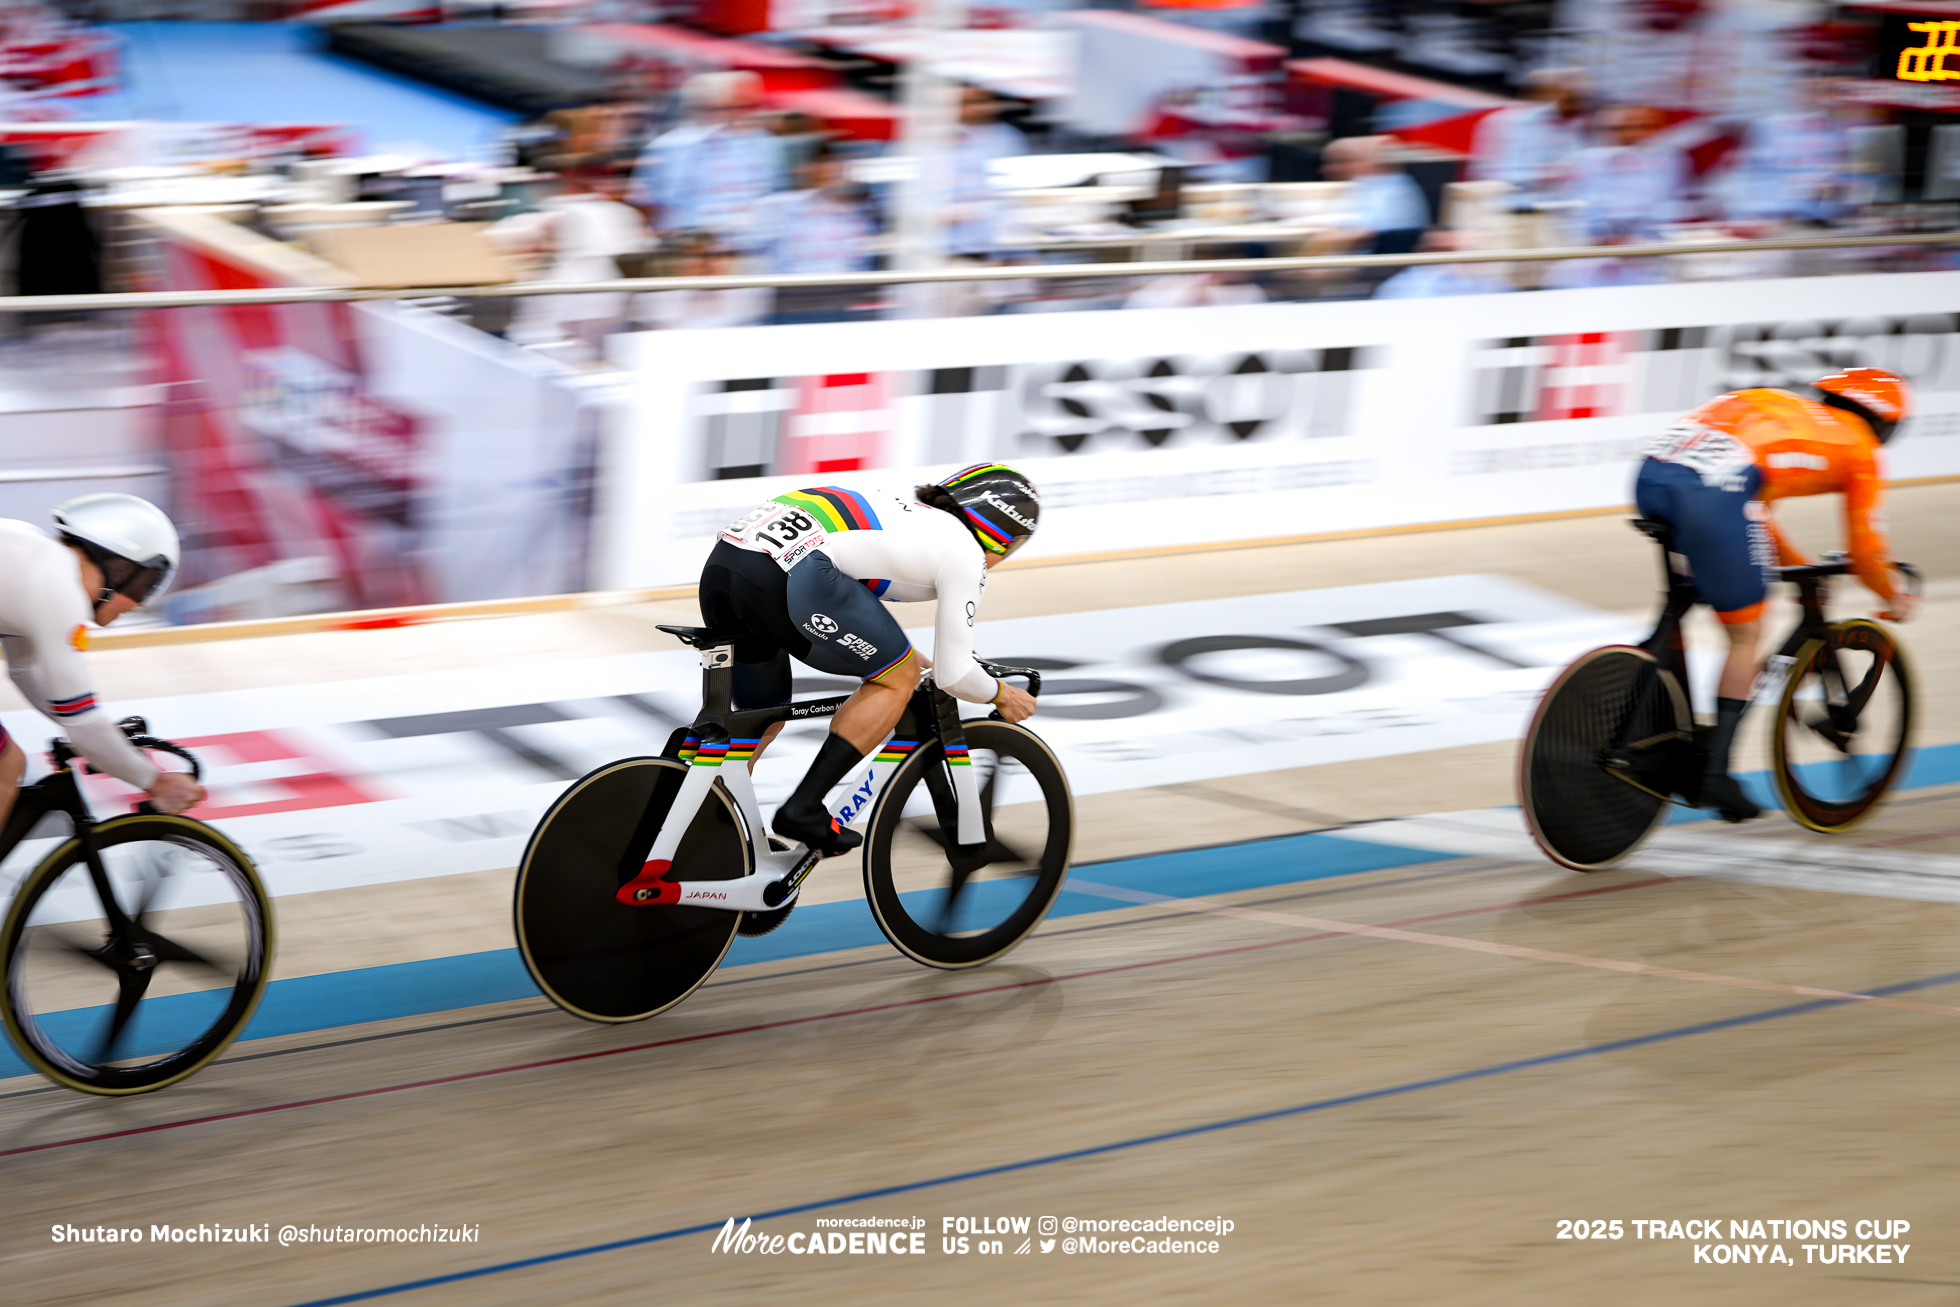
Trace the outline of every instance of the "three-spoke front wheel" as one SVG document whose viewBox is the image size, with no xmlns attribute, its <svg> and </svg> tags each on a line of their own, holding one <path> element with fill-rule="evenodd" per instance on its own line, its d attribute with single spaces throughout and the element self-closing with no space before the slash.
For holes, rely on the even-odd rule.
<svg viewBox="0 0 1960 1307">
<path fill-rule="evenodd" d="M 1888 632 L 1873 621 L 1861 619 L 1833 623 L 1799 651 L 1782 690 L 1772 728 L 1771 755 L 1779 792 L 1791 816 L 1811 830 L 1828 833 L 1846 830 L 1869 815 L 1896 781 L 1906 757 L 1913 717 L 1912 681 L 1900 650 Z"/>
<path fill-rule="evenodd" d="M 126 1095 L 156 1090 L 182 1080 L 217 1057 L 246 1026 L 264 991 L 273 941 L 272 913 L 263 887 L 247 856 L 219 833 L 188 817 L 134 815 L 105 820 L 94 829 L 102 876 L 94 875 L 80 840 L 68 838 L 25 877 L 0 932 L 5 961 L 5 1025 L 29 1064 L 63 1086 L 98 1095 Z"/>
<path fill-rule="evenodd" d="M 1058 758 L 1038 736 L 1020 726 L 995 720 L 965 723 L 969 764 L 974 770 L 984 823 L 985 841 L 970 850 L 957 845 L 955 792 L 948 757 L 936 740 L 918 749 L 902 764 L 882 792 L 868 822 L 864 864 L 867 898 L 881 930 L 899 951 L 926 965 L 953 970 L 980 965 L 1005 954 L 1035 929 L 1058 897 L 1068 870 L 1073 838 L 1073 802 Z"/>
</svg>

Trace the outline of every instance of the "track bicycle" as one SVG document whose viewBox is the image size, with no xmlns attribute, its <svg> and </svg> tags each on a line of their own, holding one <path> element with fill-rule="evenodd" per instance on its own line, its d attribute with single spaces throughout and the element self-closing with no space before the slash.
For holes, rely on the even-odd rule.
<svg viewBox="0 0 1960 1307">
<path fill-rule="evenodd" d="M 1632 852 L 1660 822 L 1670 802 L 1694 807 L 1705 754 L 1689 705 L 1683 616 L 1700 598 L 1665 524 L 1636 518 L 1633 523 L 1661 548 L 1666 595 L 1657 626 L 1640 646 L 1604 646 L 1582 655 L 1559 674 L 1541 697 L 1519 751 L 1519 799 L 1533 838 L 1553 861 L 1580 872 L 1605 869 Z M 1829 578 L 1850 572 L 1848 556 L 1833 551 L 1816 563 L 1777 569 L 1781 579 L 1797 586 L 1800 620 L 1758 677 L 1750 700 L 1776 702 L 1770 725 L 1770 765 L 1780 801 L 1795 820 L 1813 832 L 1841 833 L 1870 815 L 1898 778 L 1908 752 L 1913 719 L 1913 682 L 1901 649 L 1885 628 L 1867 618 L 1830 622 L 1825 614 Z M 1921 574 L 1909 564 L 1894 563 L 1916 594 Z"/>
<path fill-rule="evenodd" d="M 180 1082 L 216 1058 L 247 1025 L 265 990 L 274 938 L 271 904 L 250 858 L 224 835 L 194 818 L 159 813 L 145 800 L 134 813 L 97 821 L 87 806 L 73 766 L 80 754 L 63 738 L 51 742 L 52 773 L 21 790 L 0 838 L 0 860 L 8 856 L 50 816 L 65 815 L 72 830 L 22 878 L 0 929 L 0 968 L 4 968 L 4 1022 L 8 1035 L 29 1065 L 66 1088 L 113 1097 L 152 1091 Z M 202 769 L 190 751 L 150 735 L 143 719 L 134 716 L 119 723 L 134 747 L 182 757 L 196 778 Z"/>
<path fill-rule="evenodd" d="M 701 654 L 703 708 L 693 724 L 676 730 L 659 756 L 627 758 L 601 766 L 573 783 L 539 820 L 518 868 L 513 919 L 520 953 L 539 989 L 560 1006 L 587 1020 L 615 1023 L 649 1018 L 679 1003 L 707 980 L 738 935 L 767 935 L 787 918 L 821 855 L 805 845 L 786 846 L 767 834 L 747 765 L 767 727 L 777 722 L 829 719 L 848 701 L 845 695 L 739 712 L 732 710 L 733 640 L 706 628 L 660 626 Z M 905 955 L 928 966 L 953 970 L 978 966 L 1006 954 L 1037 927 L 1059 895 L 1069 867 L 1074 827 L 1072 799 L 1060 761 L 1034 732 L 997 717 L 963 722 L 957 702 L 926 673 L 892 735 L 831 807 L 841 825 L 862 823 L 865 896 L 881 932 Z M 1039 672 L 979 661 L 996 678 L 1020 678 L 1039 696 Z"/>
</svg>

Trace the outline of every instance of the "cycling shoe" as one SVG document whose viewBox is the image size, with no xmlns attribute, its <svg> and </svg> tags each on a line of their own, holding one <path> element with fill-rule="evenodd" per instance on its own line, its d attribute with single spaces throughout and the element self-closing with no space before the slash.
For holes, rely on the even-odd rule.
<svg viewBox="0 0 1960 1307">
<path fill-rule="evenodd" d="M 849 852 L 862 844 L 862 836 L 856 831 L 843 828 L 839 822 L 827 812 L 820 809 L 813 813 L 793 812 L 787 803 L 775 816 L 772 825 L 776 833 L 791 841 L 808 845 L 825 857 L 833 857 Z"/>
<path fill-rule="evenodd" d="M 1697 803 L 1701 807 L 1714 809 L 1724 821 L 1736 823 L 1760 817 L 1763 810 L 1748 797 L 1737 780 L 1725 773 L 1714 773 L 1702 777 Z"/>
</svg>

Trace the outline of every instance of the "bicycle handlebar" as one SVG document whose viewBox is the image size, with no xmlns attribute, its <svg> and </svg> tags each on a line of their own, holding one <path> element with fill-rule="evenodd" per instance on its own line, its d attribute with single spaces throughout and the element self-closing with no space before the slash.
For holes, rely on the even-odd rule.
<svg viewBox="0 0 1960 1307">
<path fill-rule="evenodd" d="M 201 763 L 191 752 L 172 742 L 148 734 L 148 723 L 140 716 L 132 716 L 119 722 L 118 726 L 132 745 L 138 749 L 168 753 L 188 762 L 193 780 L 201 780 Z M 56 740 L 55 754 L 64 762 L 80 755 L 67 740 Z M 84 765 L 90 773 L 94 774 L 100 771 L 85 760 Z"/>
<path fill-rule="evenodd" d="M 1848 554 L 1841 551 L 1830 551 L 1822 556 L 1821 562 L 1778 568 L 1776 572 L 1782 581 L 1793 583 L 1847 574 L 1852 571 L 1852 562 Z M 1891 565 L 1904 576 L 1908 582 L 1907 592 L 1916 596 L 1922 592 L 1923 577 L 1920 569 L 1909 563 L 1894 561 Z"/>
<path fill-rule="evenodd" d="M 1015 677 L 1021 677 L 1027 679 L 1029 696 L 1038 698 L 1041 691 L 1041 673 L 1035 669 L 1011 666 L 993 663 L 987 660 L 975 658 L 982 669 L 999 680 Z"/>
</svg>

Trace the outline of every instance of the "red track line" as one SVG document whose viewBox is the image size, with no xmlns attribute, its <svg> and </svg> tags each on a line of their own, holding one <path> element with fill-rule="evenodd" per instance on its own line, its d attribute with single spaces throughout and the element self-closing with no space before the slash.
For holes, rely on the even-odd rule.
<svg viewBox="0 0 1960 1307">
<path fill-rule="evenodd" d="M 1949 830 L 1907 835 L 1872 841 L 1861 842 L 1863 847 L 1887 847 L 1926 842 L 1960 835 L 1960 829 Z"/>
<path fill-rule="evenodd" d="M 340 1102 L 655 1049 L 842 1018 L 883 1012 L 1069 981 L 1254 952 L 1322 940 L 1354 938 L 1339 932 L 1321 932 L 1295 937 L 1004 984 L 718 1030 L 631 1045 L 312 1098 L 0 1150 L 0 1157 L 10 1156 Z M 1426 915 L 1386 924 L 1392 926 L 1412 925 L 1446 918 L 1474 915 L 1669 883 L 1670 877 L 1656 878 L 1463 910 Z"/>
</svg>

